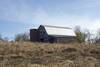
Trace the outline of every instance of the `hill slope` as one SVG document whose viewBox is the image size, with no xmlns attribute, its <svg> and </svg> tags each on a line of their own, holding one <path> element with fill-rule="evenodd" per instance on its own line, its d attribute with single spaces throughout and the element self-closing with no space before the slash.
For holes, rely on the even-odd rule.
<svg viewBox="0 0 100 67">
<path fill-rule="evenodd" d="M 8 43 L 6 42 L 0 42 L 0 67 L 100 67 L 100 45 L 92 45 L 76 44 L 55 44 L 41 43 L 37 43 L 21 42 Z"/>
</svg>

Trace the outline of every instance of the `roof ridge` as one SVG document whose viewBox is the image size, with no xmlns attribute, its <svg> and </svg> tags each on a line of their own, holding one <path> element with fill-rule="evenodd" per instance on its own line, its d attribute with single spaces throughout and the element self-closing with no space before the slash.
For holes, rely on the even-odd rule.
<svg viewBox="0 0 100 67">
<path fill-rule="evenodd" d="M 42 26 L 49 27 L 60 28 L 67 29 L 71 29 L 73 28 L 65 27 L 57 26 L 47 25 L 43 25 Z"/>
</svg>

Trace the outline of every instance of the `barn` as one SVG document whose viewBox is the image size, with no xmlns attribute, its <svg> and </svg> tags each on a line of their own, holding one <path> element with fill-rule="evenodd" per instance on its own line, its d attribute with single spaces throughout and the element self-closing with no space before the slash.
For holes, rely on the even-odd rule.
<svg viewBox="0 0 100 67">
<path fill-rule="evenodd" d="M 53 26 L 45 25 L 40 25 L 38 29 L 30 29 L 30 40 L 33 42 L 43 42 L 56 43 L 69 43 L 76 40 L 76 35 L 74 31 L 70 28 L 66 27 Z"/>
</svg>

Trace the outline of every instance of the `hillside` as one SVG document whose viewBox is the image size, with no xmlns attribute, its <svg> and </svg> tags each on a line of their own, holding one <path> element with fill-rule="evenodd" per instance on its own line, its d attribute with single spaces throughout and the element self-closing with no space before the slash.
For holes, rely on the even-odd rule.
<svg viewBox="0 0 100 67">
<path fill-rule="evenodd" d="M 42 43 L 38 43 L 22 42 L 9 42 L 11 43 L 5 42 L 0 42 L 0 67 L 100 67 L 100 45 L 93 45 L 77 44 L 54 44 Z"/>
</svg>

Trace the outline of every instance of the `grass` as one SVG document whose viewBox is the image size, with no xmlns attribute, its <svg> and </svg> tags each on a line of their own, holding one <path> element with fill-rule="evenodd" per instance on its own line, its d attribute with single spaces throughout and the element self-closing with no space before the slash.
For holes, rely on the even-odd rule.
<svg viewBox="0 0 100 67">
<path fill-rule="evenodd" d="M 23 42 L 0 42 L 0 67 L 100 67 L 100 45 L 93 45 L 77 44 L 78 43 L 74 44 L 55 44 L 43 43 L 39 43 Z"/>
</svg>

